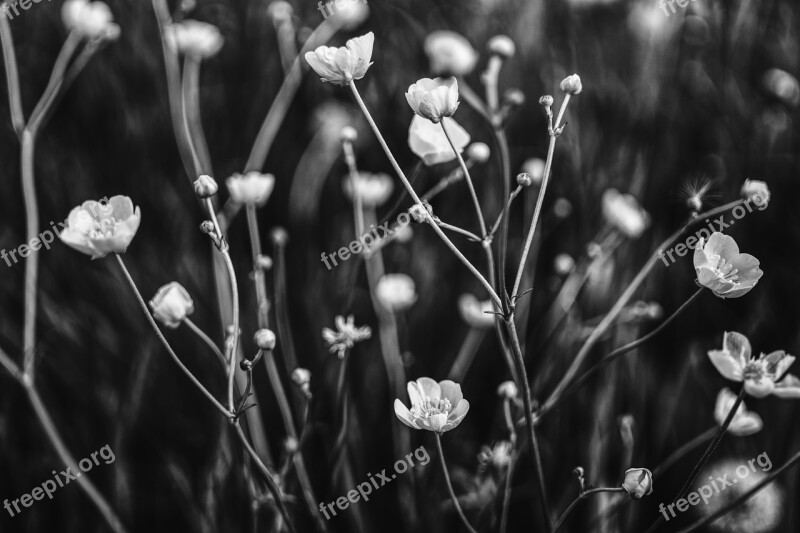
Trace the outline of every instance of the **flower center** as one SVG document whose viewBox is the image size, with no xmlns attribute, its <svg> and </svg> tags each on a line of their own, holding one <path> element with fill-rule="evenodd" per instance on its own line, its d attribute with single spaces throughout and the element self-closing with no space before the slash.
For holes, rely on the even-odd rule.
<svg viewBox="0 0 800 533">
<path fill-rule="evenodd" d="M 412 414 L 416 417 L 426 419 L 432 416 L 442 414 L 448 414 L 452 408 L 451 404 L 447 398 L 441 398 L 435 401 L 426 396 L 423 402 L 413 405 L 411 409 Z"/>
<path fill-rule="evenodd" d="M 746 364 L 743 370 L 743 374 L 744 380 L 750 380 L 758 382 L 763 378 L 765 374 L 765 370 L 764 366 L 757 361 L 751 361 Z"/>
<path fill-rule="evenodd" d="M 724 280 L 731 282 L 738 282 L 738 269 L 734 268 L 731 263 L 726 262 L 724 258 L 720 256 L 716 256 L 717 261 L 714 270 L 717 275 Z"/>
</svg>

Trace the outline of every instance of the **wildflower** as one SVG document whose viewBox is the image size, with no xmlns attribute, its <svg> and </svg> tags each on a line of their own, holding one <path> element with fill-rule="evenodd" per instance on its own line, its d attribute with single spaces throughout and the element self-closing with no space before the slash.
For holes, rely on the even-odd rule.
<svg viewBox="0 0 800 533">
<path fill-rule="evenodd" d="M 490 158 L 491 152 L 489 146 L 482 142 L 476 142 L 469 145 L 466 150 L 466 154 L 469 159 L 477 163 L 485 163 Z"/>
<path fill-rule="evenodd" d="M 417 298 L 414 281 L 408 276 L 404 274 L 385 274 L 378 282 L 375 288 L 375 296 L 379 302 L 387 311 L 394 312 L 400 312 L 409 308 L 416 302 Z"/>
<path fill-rule="evenodd" d="M 413 153 L 422 159 L 423 163 L 427 166 L 448 162 L 455 160 L 456 156 L 441 127 L 415 114 L 412 120 L 409 130 L 408 143 Z M 444 118 L 446 127 L 454 146 L 461 152 L 469 144 L 470 136 L 453 118 Z"/>
<path fill-rule="evenodd" d="M 119 33 L 119 27 L 113 23 L 113 16 L 109 7 L 105 3 L 98 1 L 90 2 L 86 0 L 67 0 L 62 6 L 62 19 L 68 29 L 90 39 L 105 38 L 114 39 Z"/>
<path fill-rule="evenodd" d="M 186 289 L 179 283 L 173 281 L 161 287 L 150 301 L 149 304 L 156 319 L 167 327 L 172 328 L 177 328 L 184 319 L 194 311 L 193 301 Z"/>
<path fill-rule="evenodd" d="M 430 79 L 424 77 L 411 85 L 405 95 L 407 102 L 416 114 L 437 124 L 445 117 L 451 117 L 458 107 L 458 84 L 455 77 Z"/>
<path fill-rule="evenodd" d="M 353 187 L 366 207 L 377 207 L 383 205 L 390 197 L 394 188 L 394 183 L 391 177 L 384 173 L 377 173 L 359 172 L 353 181 L 349 176 L 343 180 L 343 188 L 348 197 L 353 198 Z"/>
<path fill-rule="evenodd" d="M 223 46 L 224 40 L 219 30 L 216 26 L 204 22 L 188 19 L 178 23 L 172 24 L 166 28 L 165 37 L 170 46 L 175 50 L 197 60 L 205 59 L 216 55 Z"/>
<path fill-rule="evenodd" d="M 423 377 L 415 381 L 409 382 L 407 386 L 411 407 L 410 411 L 399 399 L 395 399 L 394 406 L 395 413 L 401 422 L 414 429 L 422 429 L 431 431 L 441 434 L 457 427 L 461 422 L 469 410 L 469 402 L 463 398 L 460 385 L 450 380 L 445 380 L 438 383 L 431 378 Z"/>
<path fill-rule="evenodd" d="M 737 436 L 746 436 L 754 434 L 761 430 L 763 426 L 762 418 L 756 413 L 751 412 L 747 410 L 743 401 L 739 406 L 727 429 L 727 431 Z M 722 426 L 729 413 L 736 401 L 736 395 L 726 388 L 722 388 L 718 394 L 714 413 L 715 419 L 718 425 Z"/>
<path fill-rule="evenodd" d="M 498 395 L 503 398 L 508 399 L 515 399 L 518 395 L 518 389 L 516 385 L 513 381 L 508 380 L 500 384 L 497 390 Z"/>
<path fill-rule="evenodd" d="M 560 86 L 561 90 L 569 95 L 577 95 L 581 93 L 582 89 L 582 85 L 580 77 L 576 73 L 567 77 L 561 81 Z"/>
<path fill-rule="evenodd" d="M 205 175 L 201 175 L 194 183 L 195 194 L 202 199 L 208 198 L 214 196 L 218 190 L 218 186 L 215 180 L 211 176 Z"/>
<path fill-rule="evenodd" d="M 470 74 L 474 69 L 478 59 L 478 54 L 466 38 L 455 32 L 443 30 L 431 32 L 426 38 L 424 48 L 431 64 L 431 69 L 435 75 L 462 76 Z"/>
<path fill-rule="evenodd" d="M 741 195 L 745 200 L 752 201 L 760 207 L 762 205 L 767 206 L 770 198 L 770 192 L 766 183 L 762 181 L 756 180 L 746 179 L 741 189 Z"/>
<path fill-rule="evenodd" d="M 244 175 L 237 173 L 234 174 L 225 181 L 232 200 L 239 203 L 247 205 L 263 206 L 268 200 L 274 188 L 275 178 L 273 174 L 264 174 L 252 171 Z"/>
<path fill-rule="evenodd" d="M 743 335 L 736 332 L 725 332 L 723 339 L 723 346 L 721 350 L 710 350 L 708 354 L 711 361 L 723 377 L 732 381 L 744 382 L 745 391 L 752 396 L 759 398 L 772 394 L 784 398 L 800 398 L 800 381 L 794 376 L 790 375 L 783 377 L 796 358 L 781 351 L 776 351 L 766 355 L 762 354 L 757 358 L 752 357 L 750 341 Z"/>
<path fill-rule="evenodd" d="M 71 210 L 68 219 L 68 225 L 61 233 L 60 237 L 63 242 L 71 247 L 96 259 L 104 257 L 110 253 L 124 253 L 138 230 L 141 217 L 139 208 L 134 206 L 129 196 L 113 196 L 106 204 L 90 200 Z"/>
<path fill-rule="evenodd" d="M 633 499 L 640 499 L 644 496 L 651 494 L 653 490 L 653 484 L 652 473 L 647 468 L 632 468 L 625 471 L 625 479 L 622 486 Z"/>
<path fill-rule="evenodd" d="M 490 467 L 493 467 L 501 471 L 507 467 L 511 462 L 513 451 L 513 447 L 510 441 L 501 441 L 496 443 L 491 447 L 484 445 L 478 455 L 479 471 L 484 471 Z"/>
<path fill-rule="evenodd" d="M 707 242 L 701 237 L 695 248 L 693 260 L 699 283 L 703 286 L 710 289 L 717 296 L 723 298 L 736 298 L 742 296 L 751 290 L 762 276 L 763 272 L 759 267 L 759 261 L 751 255 L 739 253 L 739 249 L 734 239 L 715 231 L 709 238 Z"/>
<path fill-rule="evenodd" d="M 276 337 L 275 333 L 271 330 L 266 328 L 260 328 L 254 335 L 254 341 L 260 350 L 270 351 L 275 349 L 276 344 Z"/>
<path fill-rule="evenodd" d="M 355 343 L 371 338 L 371 330 L 368 326 L 356 327 L 354 323 L 354 315 L 349 315 L 346 320 L 343 316 L 335 316 L 336 331 L 329 328 L 323 328 L 322 333 L 322 337 L 329 346 L 330 353 L 337 353 L 338 359 L 344 359 L 347 350 L 353 348 Z"/>
<path fill-rule="evenodd" d="M 459 299 L 458 306 L 461 317 L 465 322 L 473 328 L 479 329 L 490 328 L 495 324 L 494 306 L 490 300 L 480 301 L 473 294 L 463 294 Z"/>
<path fill-rule="evenodd" d="M 488 42 L 487 47 L 490 53 L 505 59 L 511 58 L 515 53 L 515 46 L 513 41 L 508 37 L 504 35 L 493 36 Z"/>
<path fill-rule="evenodd" d="M 632 238 L 637 238 L 646 230 L 649 224 L 649 216 L 636 199 L 631 195 L 627 194 L 623 194 L 613 188 L 605 191 L 602 198 L 602 210 L 605 220 L 626 236 Z"/>
<path fill-rule="evenodd" d="M 307 52 L 304 57 L 314 71 L 320 76 L 323 82 L 328 82 L 340 85 L 348 85 L 351 81 L 363 78 L 367 70 L 372 63 L 370 62 L 374 41 L 374 34 L 370 32 L 362 36 L 348 40 L 345 47 L 334 48 L 325 46 L 321 46 L 312 52 Z"/>
</svg>

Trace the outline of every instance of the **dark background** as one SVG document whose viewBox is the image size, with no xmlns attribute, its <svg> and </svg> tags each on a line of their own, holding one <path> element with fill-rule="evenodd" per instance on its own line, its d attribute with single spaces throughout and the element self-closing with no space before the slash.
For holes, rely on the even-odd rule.
<svg viewBox="0 0 800 533">
<path fill-rule="evenodd" d="M 464 34 L 482 54 L 477 70 L 466 79 L 479 92 L 487 39 L 499 33 L 513 37 L 518 51 L 501 72 L 501 90 L 518 87 L 528 99 L 507 124 L 514 173 L 530 157 L 544 158 L 548 138 L 538 96 L 549 93 L 561 100 L 558 82 L 567 74 L 579 72 L 585 90 L 571 102 L 547 194 L 530 320 L 523 329 L 534 398 L 545 399 L 581 344 L 587 326 L 610 307 L 657 245 L 687 218 L 685 189 L 710 180 L 706 208 L 734 200 L 745 178 L 766 180 L 773 194 L 768 210 L 751 214 L 729 231 L 743 249 L 759 258 L 765 274 L 753 292 L 737 300 L 720 300 L 707 292 L 657 338 L 605 370 L 547 419 L 540 431 L 546 478 L 555 509 L 562 510 L 578 491 L 570 470 L 581 464 L 596 485 L 618 485 L 623 475 L 618 417 L 630 413 L 634 420 L 634 466 L 654 467 L 672 451 L 713 424 L 713 403 L 724 382 L 705 356 L 731 329 L 749 336 L 755 352 L 798 351 L 798 174 L 797 99 L 778 97 L 763 78 L 774 67 L 797 77 L 800 66 L 798 4 L 789 0 L 716 2 L 700 0 L 666 18 L 656 1 L 375 0 L 364 28 L 334 38 L 336 44 L 371 30 L 375 33 L 374 63 L 358 87 L 404 169 L 417 162 L 405 143 L 411 112 L 402 96 L 408 85 L 430 73 L 422 45 L 427 32 L 448 28 Z M 96 468 L 90 475 L 131 531 L 248 531 L 252 524 L 240 447 L 223 422 L 172 363 L 154 337 L 111 258 L 93 261 L 58 242 L 41 256 L 38 328 L 38 385 L 58 427 L 77 459 L 110 443 L 118 460 Z M 124 259 L 146 298 L 168 281 L 179 280 L 195 298 L 195 322 L 221 341 L 207 238 L 196 229 L 203 217 L 180 161 L 169 118 L 162 51 L 150 1 L 109 1 L 123 35 L 94 58 L 69 90 L 37 143 L 36 177 L 43 230 L 86 199 L 124 193 L 142 209 L 142 224 Z M 359 126 L 358 165 L 369 171 L 392 171 L 347 92 L 307 74 L 263 169 L 278 177 L 273 197 L 259 213 L 266 254 L 272 254 L 268 230 L 280 225 L 289 231 L 287 288 L 293 337 L 301 364 L 313 371 L 313 431 L 305 452 L 318 500 L 331 501 L 351 488 L 332 478 L 330 446 L 335 435 L 334 390 L 338 360 L 324 346 L 319 331 L 339 314 L 355 313 L 357 322 L 378 329 L 359 257 L 328 272 L 318 258 L 352 240 L 352 208 L 342 192 L 343 160 L 319 172 L 319 153 L 307 150 L 313 136 L 327 126 L 328 149 L 336 149 L 339 128 L 333 119 Z M 216 24 L 226 39 L 222 51 L 201 66 L 201 110 L 217 180 L 242 170 L 256 133 L 283 78 L 274 30 L 262 0 L 200 1 L 190 17 Z M 427 228 L 416 226 L 413 241 L 386 249 L 387 270 L 414 277 L 420 299 L 400 321 L 408 377 L 445 377 L 467 331 L 455 305 L 460 294 L 480 287 Z M 586 285 L 574 310 L 554 337 L 538 343 L 536 327 L 560 286 L 552 262 L 559 252 L 579 257 L 602 224 L 600 197 L 608 186 L 636 195 L 651 215 L 652 226 L 641 238 L 624 242 L 600 274 Z M 391 428 L 397 425 L 376 335 L 352 352 L 348 383 L 353 410 L 348 437 L 357 481 L 394 463 Z M 495 389 L 507 376 L 495 338 L 488 334 L 462 389 L 473 407 L 461 427 L 445 436 L 444 446 L 458 492 L 481 498 L 475 460 L 481 446 L 506 437 Z M 18 498 L 62 468 L 16 381 L 0 375 L 0 498 Z M 43 90 L 65 35 L 57 1 L 37 3 L 12 21 L 26 117 Z M 770 397 L 746 403 L 764 419 L 765 429 L 750 438 L 727 437 L 715 457 L 750 458 L 766 451 L 776 467 L 798 448 L 797 407 L 793 402 Z M 78 487 L 70 485 L 12 519 L 0 511 L 0 531 L 105 531 L 100 515 Z M 11 126 L 4 82 L 0 90 L 0 248 L 11 249 L 26 241 L 19 172 L 19 145 Z M 395 486 L 388 486 L 328 523 L 332 530 L 389 531 L 404 530 Z M 451 512 L 436 459 L 415 470 L 420 531 L 458 531 L 461 526 Z M 21 361 L 23 264 L 0 265 L 0 347 Z M 696 289 L 690 257 L 668 268 L 658 264 L 636 298 L 658 302 L 668 315 Z M 694 452 L 665 474 L 650 497 L 627 506 L 614 530 L 642 531 L 683 482 L 699 452 Z M 254 353 L 255 305 L 244 216 L 236 218 L 229 236 L 242 290 L 244 353 Z M 527 454 L 518 464 L 509 531 L 539 531 L 542 522 Z M 210 353 L 183 328 L 166 334 L 189 367 L 221 398 L 226 386 Z M 280 456 L 283 427 L 263 370 L 257 369 L 257 392 L 274 455 Z M 499 213 L 500 195 L 497 158 L 472 174 L 490 221 Z M 467 190 L 457 185 L 435 201 L 436 213 L 452 223 L 470 225 Z M 784 498 L 780 531 L 798 531 L 796 470 L 779 479 Z M 616 328 L 596 346 L 593 359 L 647 332 L 652 324 Z M 491 144 L 490 129 L 463 102 L 455 118 L 477 139 Z M 526 226 L 519 204 L 512 214 L 509 270 L 512 277 Z M 323 18 L 311 2 L 294 3 L 298 26 L 315 27 Z M 604 503 L 586 503 L 571 527 L 581 532 Z M 424 170 L 418 185 L 423 191 L 453 166 Z M 562 196 L 574 209 L 565 221 L 554 216 L 551 207 Z M 412 432 L 412 445 L 436 450 L 430 433 Z M 486 530 L 492 518 L 465 505 L 473 523 Z M 295 505 L 302 532 L 312 528 L 299 497 Z M 687 512 L 661 529 L 666 532 L 696 516 Z M 471 247 L 466 255 L 481 264 L 480 250 Z M 267 531 L 269 511 L 262 511 L 260 526 Z M 532 207 L 536 194 L 528 191 L 523 202 Z"/>
</svg>

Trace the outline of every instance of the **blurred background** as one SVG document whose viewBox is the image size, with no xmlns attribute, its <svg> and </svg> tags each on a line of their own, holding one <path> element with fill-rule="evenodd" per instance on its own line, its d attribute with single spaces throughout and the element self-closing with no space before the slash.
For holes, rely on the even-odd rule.
<svg viewBox="0 0 800 533">
<path fill-rule="evenodd" d="M 764 276 L 752 292 L 739 299 L 721 300 L 706 291 L 655 339 L 606 367 L 541 422 L 539 433 L 545 480 L 556 516 L 578 495 L 577 465 L 594 486 L 616 486 L 629 466 L 655 467 L 681 446 L 714 425 L 714 399 L 726 382 L 709 362 L 706 351 L 720 347 L 724 331 L 738 331 L 749 337 L 754 352 L 799 351 L 800 212 L 791 203 L 798 197 L 799 5 L 791 0 L 698 0 L 673 10 L 657 1 L 571 0 L 373 0 L 364 23 L 335 34 L 332 46 L 369 31 L 375 32 L 374 64 L 357 86 L 405 172 L 419 163 L 406 142 L 412 115 L 403 94 L 417 79 L 432 75 L 424 41 L 433 30 L 452 30 L 466 37 L 481 57 L 464 80 L 480 96 L 489 38 L 507 34 L 517 47 L 500 72 L 500 92 L 518 88 L 527 99 L 506 120 L 512 177 L 532 158 L 545 158 L 549 138 L 539 96 L 564 97 L 557 85 L 567 75 L 579 72 L 585 89 L 569 103 L 525 286 L 534 286 L 519 326 L 535 401 L 547 398 L 588 335 L 662 241 L 691 215 L 687 200 L 699 194 L 705 211 L 736 199 L 746 177 L 765 181 L 773 194 L 768 209 L 748 214 L 726 233 L 761 261 Z M 130 531 L 273 531 L 270 501 L 253 510 L 243 451 L 225 422 L 179 371 L 155 338 L 112 257 L 94 261 L 57 242 L 40 256 L 37 383 L 44 402 L 72 454 L 79 459 L 109 443 L 117 458 L 113 465 L 96 467 L 90 476 Z M 313 373 L 304 454 L 318 502 L 330 502 L 397 460 L 397 420 L 362 255 L 327 270 L 319 257 L 348 245 L 354 235 L 353 208 L 341 185 L 347 173 L 339 139 L 342 126 L 357 128 L 356 156 L 360 170 L 394 173 L 348 91 L 306 73 L 261 171 L 276 175 L 275 193 L 258 214 L 264 249 L 274 263 L 266 278 L 270 299 L 283 290 L 290 332 L 278 331 L 277 365 L 284 371 L 288 341 L 299 363 Z M 87 199 L 128 194 L 141 209 L 143 222 L 124 259 L 146 300 L 168 281 L 179 281 L 195 299 L 194 321 L 221 345 L 224 338 L 214 286 L 211 249 L 198 227 L 205 217 L 182 164 L 172 127 L 159 28 L 150 1 L 107 1 L 122 34 L 95 55 L 64 96 L 37 141 L 35 167 L 42 230 Z M 276 27 L 265 0 L 198 1 L 196 6 L 168 2 L 171 13 L 217 25 L 225 39 L 221 52 L 201 64 L 199 96 L 203 124 L 216 180 L 243 171 L 252 143 L 284 79 Z M 487 295 L 427 226 L 413 225 L 413 238 L 383 248 L 384 270 L 412 277 L 419 298 L 411 308 L 394 316 L 405 378 L 446 379 L 471 330 L 458 311 L 461 294 Z M 478 468 L 481 447 L 509 438 L 496 388 L 510 377 L 493 330 L 479 332 L 473 365 L 459 382 L 472 408 L 462 424 L 442 439 L 453 482 L 468 517 L 479 531 L 497 531 L 502 497 L 502 467 Z M 431 433 L 411 431 L 406 453 L 422 445 L 434 459 L 325 523 L 330 531 L 462 531 L 447 494 Z M 4 371 L 0 376 L 0 498 L 18 498 L 63 468 L 19 384 Z M 66 35 L 58 0 L 36 3 L 10 20 L 26 117 L 38 101 Z M 589 362 L 650 331 L 697 290 L 690 256 L 668 267 L 659 262 L 632 300 L 644 302 L 604 334 L 589 356 Z M 587 499 L 563 530 L 643 532 L 658 516 L 658 502 L 669 503 L 703 450 L 698 447 L 657 479 L 654 494 L 596 520 L 616 502 L 615 494 Z M 800 447 L 797 403 L 790 400 L 746 398 L 747 407 L 762 416 L 764 429 L 749 437 L 726 436 L 709 465 L 726 458 L 740 464 L 764 452 L 779 466 Z M 0 531 L 107 531 L 103 518 L 74 483 L 12 518 L 0 510 Z M 5 82 L 0 88 L 0 248 L 10 250 L 26 242 L 18 141 L 11 124 Z M 711 531 L 799 531 L 797 469 L 780 476 L 773 496 Z M 471 172 L 488 221 L 495 221 L 503 203 L 500 167 L 490 125 L 464 102 L 454 117 L 475 140 L 489 144 L 493 156 Z M 16 362 L 22 359 L 24 264 L 0 265 L 0 345 Z M 243 353 L 255 353 L 256 305 L 245 217 L 243 212 L 230 222 L 229 239 L 241 291 Z M 348 353 L 346 432 L 340 432 L 339 360 L 322 340 L 321 331 L 349 313 L 374 333 Z M 517 460 L 507 531 L 545 530 L 528 451 Z M 612 232 L 602 213 L 602 195 L 609 187 L 634 195 L 649 214 L 650 226 L 640 237 L 605 240 Z M 219 399 L 225 395 L 225 381 L 213 356 L 186 328 L 165 331 L 186 364 Z M 262 363 L 254 372 L 259 414 L 275 464 L 282 460 L 286 431 Z M 513 278 L 537 195 L 537 185 L 525 189 L 510 213 L 508 276 Z M 459 182 L 431 201 L 436 214 L 449 223 L 475 229 L 468 190 Z M 325 19 L 312 1 L 291 2 L 297 46 Z M 315 528 L 291 474 L 286 486 L 300 532 Z M 421 167 L 414 187 L 426 191 L 457 166 L 455 162 Z M 377 209 L 377 220 L 391 220 L 411 203 L 396 179 L 392 198 Z M 699 505 L 661 527 L 674 532 L 707 512 Z M 282 372 L 300 426 L 304 397 Z M 483 269 L 481 247 L 460 238 L 465 255 Z M 289 232 L 284 253 L 271 236 L 278 226 Z M 563 313 L 559 304 L 574 289 L 575 304 Z"/>
</svg>

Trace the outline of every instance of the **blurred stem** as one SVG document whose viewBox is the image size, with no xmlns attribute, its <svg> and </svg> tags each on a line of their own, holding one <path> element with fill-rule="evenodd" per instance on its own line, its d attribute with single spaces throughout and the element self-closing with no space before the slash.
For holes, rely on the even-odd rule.
<svg viewBox="0 0 800 533">
<path fill-rule="evenodd" d="M 729 411 L 722 425 L 717 429 L 714 437 L 704 453 L 693 468 L 689 476 L 675 496 L 671 501 L 676 501 L 680 498 L 685 497 L 698 475 L 718 446 L 725 434 L 738 409 L 742 402 L 745 394 L 745 388 L 743 384 L 736 400 Z M 654 533 L 663 522 L 663 514 L 660 514 L 658 519 L 648 528 L 647 533 Z"/>
<path fill-rule="evenodd" d="M 358 171 L 356 159 L 352 144 L 349 140 L 343 140 L 342 146 L 346 164 L 348 169 L 354 212 L 355 239 L 358 239 L 363 233 L 365 228 L 363 208 L 363 203 L 361 195 L 357 193 L 358 189 L 357 187 Z"/>
<path fill-rule="evenodd" d="M 487 64 L 486 70 L 481 77 L 485 87 L 486 97 L 490 115 L 494 122 L 496 114 L 499 110 L 498 82 L 499 74 L 503 64 L 503 58 L 492 53 Z"/>
<path fill-rule="evenodd" d="M 440 123 L 443 132 L 451 148 L 456 156 L 458 163 L 465 178 L 469 191 L 477 216 L 482 237 L 485 238 L 487 234 L 485 222 L 484 218 L 471 176 L 460 152 L 454 144 L 448 131 L 445 123 L 445 119 L 442 119 Z M 489 255 L 489 259 L 491 260 L 491 255 Z"/>
<path fill-rule="evenodd" d="M 34 373 L 35 349 L 36 315 L 38 276 L 38 262 L 39 254 L 34 250 L 26 259 L 25 266 L 24 307 L 24 328 L 23 341 L 24 357 L 23 370 L 25 375 L 33 379 Z M 23 131 L 21 145 L 21 170 L 23 197 L 26 216 L 26 242 L 31 242 L 39 233 L 39 214 L 34 175 L 34 160 L 35 138 L 34 132 L 26 127 Z"/>
<path fill-rule="evenodd" d="M 184 59 L 183 88 L 183 102 L 185 118 L 187 125 L 187 134 L 191 140 L 200 166 L 200 172 L 204 174 L 212 173 L 210 154 L 201 121 L 199 99 L 199 88 L 200 60 L 188 54 Z"/>
<path fill-rule="evenodd" d="M 485 329 L 479 328 L 471 327 L 464 340 L 457 356 L 451 367 L 447 378 L 455 382 L 461 382 L 470 368 L 476 354 L 485 335 Z"/>
<path fill-rule="evenodd" d="M 657 327 L 647 334 L 640 338 L 614 350 L 604 357 L 573 382 L 560 396 L 553 399 L 550 403 L 549 407 L 543 408 L 537 412 L 537 420 L 577 390 L 587 381 L 589 377 L 602 367 L 643 344 L 658 334 L 685 310 L 703 291 L 705 287 L 700 287 L 675 311 Z"/>
<path fill-rule="evenodd" d="M 590 495 L 605 492 L 623 492 L 626 490 L 621 487 L 607 487 L 605 488 L 597 488 L 588 490 L 582 493 L 574 500 L 569 505 L 559 518 L 554 527 L 554 533 L 558 531 L 575 508 L 579 502 Z"/>
<path fill-rule="evenodd" d="M 187 368 L 181 361 L 159 329 L 128 270 L 119 254 L 114 254 L 125 278 L 132 289 L 142 311 L 161 342 L 178 366 L 192 382 L 209 400 L 215 407 L 229 419 L 233 419 L 233 412 L 228 410 L 219 403 L 214 397 Z"/>
<path fill-rule="evenodd" d="M 568 369 L 554 390 L 542 406 L 542 411 L 548 411 L 552 404 L 563 391 L 577 372 L 580 366 L 596 342 L 607 330 L 654 267 L 659 261 L 659 251 L 671 247 L 674 242 L 682 236 L 684 232 L 695 224 L 715 215 L 726 211 L 742 204 L 745 200 L 737 200 L 691 218 L 681 227 L 664 241 L 654 252 L 630 284 L 620 296 L 608 313 L 592 332 L 584 343 Z"/>
<path fill-rule="evenodd" d="M 757 493 L 764 487 L 770 483 L 782 473 L 786 470 L 792 467 L 800 461 L 800 452 L 796 452 L 786 463 L 776 470 L 771 473 L 738 497 L 715 512 L 708 515 L 692 524 L 688 527 L 677 533 L 690 533 L 717 520 L 718 518 L 735 509 Z"/>
<path fill-rule="evenodd" d="M 62 87 L 65 73 L 74 52 L 83 39 L 74 31 L 70 31 L 60 51 L 55 63 L 48 83 L 42 95 L 30 116 L 27 126 L 29 130 L 36 134 L 43 121 L 45 115 L 50 108 L 56 96 Z"/>
<path fill-rule="evenodd" d="M 257 322 L 259 328 L 269 328 L 269 304 L 266 286 L 266 277 L 263 269 L 259 266 L 258 261 L 262 254 L 260 231 L 258 225 L 256 207 L 255 205 L 247 205 L 246 209 L 248 230 L 250 241 L 253 264 L 254 278 L 257 301 Z"/>
<path fill-rule="evenodd" d="M 349 85 L 354 96 L 365 117 L 370 125 L 378 141 L 394 169 L 400 178 L 413 200 L 421 209 L 425 209 L 420 199 L 403 172 L 385 141 L 377 125 L 369 112 L 358 91 L 354 82 L 352 80 Z M 456 256 L 473 274 L 487 290 L 498 309 L 502 308 L 502 304 L 500 299 L 490 284 L 476 268 L 468 261 L 436 224 L 429 215 L 427 218 L 429 224 L 437 234 Z"/>
<path fill-rule="evenodd" d="M 185 317 L 182 322 L 203 341 L 213 352 L 221 363 L 224 369 L 227 369 L 228 362 L 222 352 L 209 336 L 192 321 L 187 317 Z"/>
<path fill-rule="evenodd" d="M 290 322 L 290 314 L 287 295 L 288 279 L 286 263 L 286 242 L 276 239 L 274 247 L 275 254 L 274 271 L 274 280 L 275 288 L 274 295 L 277 327 L 281 340 L 281 351 L 288 376 L 292 371 L 299 366 L 293 340 Z"/>
<path fill-rule="evenodd" d="M 22 131 L 25 126 L 25 122 L 21 100 L 19 77 L 12 34 L 7 17 L 0 17 L 0 41 L 2 44 L 2 48 L 9 99 L 9 106 L 13 128 L 18 137 L 22 135 Z"/>
<path fill-rule="evenodd" d="M 510 438 L 512 449 L 509 463 L 505 479 L 505 485 L 502 508 L 500 528 L 499 533 L 505 533 L 507 528 L 508 514 L 510 504 L 511 490 L 511 485 L 515 463 L 515 455 L 517 452 L 517 435 L 511 412 L 511 402 L 509 398 L 505 398 L 503 404 L 504 416 Z"/>
<path fill-rule="evenodd" d="M 506 283 L 507 244 L 508 240 L 510 212 L 506 212 L 505 216 L 500 215 L 498 219 L 501 221 L 498 249 L 498 258 L 499 262 L 498 273 L 498 289 L 503 298 L 504 312 L 508 312 L 508 295 Z M 510 158 L 507 139 L 502 126 L 494 125 L 492 129 L 497 147 L 499 148 L 501 164 L 501 175 L 503 191 L 503 198 L 511 198 L 510 189 L 511 172 L 510 167 Z M 510 199 L 508 206 L 510 210 Z"/>
<path fill-rule="evenodd" d="M 491 123 L 491 119 L 487 110 L 486 105 L 467 83 L 463 76 L 458 76 L 458 84 L 460 96 L 463 97 L 464 101 L 484 118 L 487 122 Z"/>
<path fill-rule="evenodd" d="M 673 452 L 672 454 L 659 465 L 653 469 L 652 473 L 654 480 L 661 474 L 667 470 L 688 453 L 692 451 L 700 445 L 712 438 L 713 438 L 717 430 L 717 426 L 715 425 L 692 439 Z"/>
<path fill-rule="evenodd" d="M 461 507 L 452 485 L 445 460 L 439 433 L 435 433 L 437 448 L 446 484 L 455 508 L 461 520 L 470 533 L 478 533 L 471 525 L 467 519 Z"/>
</svg>

